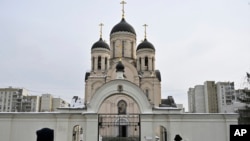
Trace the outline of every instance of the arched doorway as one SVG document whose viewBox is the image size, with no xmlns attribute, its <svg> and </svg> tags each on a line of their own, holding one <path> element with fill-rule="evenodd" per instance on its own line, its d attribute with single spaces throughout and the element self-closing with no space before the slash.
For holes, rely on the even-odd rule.
<svg viewBox="0 0 250 141">
<path fill-rule="evenodd" d="M 83 141 L 83 130 L 81 126 L 80 125 L 76 125 L 73 127 L 72 140 L 73 141 Z"/>
<path fill-rule="evenodd" d="M 118 128 L 117 129 L 117 136 L 120 137 L 128 137 L 128 127 L 129 123 L 128 119 L 121 117 L 117 117 L 119 118 L 115 121 L 117 122 L 115 123 Z"/>
<path fill-rule="evenodd" d="M 116 140 L 125 141 L 140 141 L 140 114 L 128 114 L 124 115 L 112 114 L 99 114 L 98 117 L 98 127 L 99 141 L 101 137 L 101 140 L 104 141 L 118 141 Z"/>
<path fill-rule="evenodd" d="M 164 126 L 160 126 L 160 141 L 167 141 L 167 131 L 165 127 Z"/>
<path fill-rule="evenodd" d="M 116 141 L 118 140 L 123 141 L 128 140 L 139 141 L 140 137 L 140 117 L 138 104 L 130 97 L 126 95 L 121 94 L 117 94 L 109 97 L 104 100 L 99 110 L 98 121 L 98 132 L 99 140 L 106 141 Z"/>
</svg>

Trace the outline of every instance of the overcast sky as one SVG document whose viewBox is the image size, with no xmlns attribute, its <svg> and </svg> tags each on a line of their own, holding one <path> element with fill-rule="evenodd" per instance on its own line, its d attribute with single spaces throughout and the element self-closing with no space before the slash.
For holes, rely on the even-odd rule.
<svg viewBox="0 0 250 141">
<path fill-rule="evenodd" d="M 85 72 L 90 70 L 90 51 L 92 44 L 99 39 L 99 22 L 104 23 L 103 32 L 103 39 L 109 42 L 110 29 L 121 20 L 121 7 L 119 0 L 44 0 L 37 1 L 30 0 L 0 0 L 0 87 L 2 88 L 10 86 L 29 89 L 32 95 L 40 95 L 43 93 L 50 93 L 56 96 L 65 99 L 69 102 L 72 97 L 76 95 L 84 98 L 84 82 Z M 177 103 L 182 103 L 187 110 L 187 94 L 188 88 L 203 83 L 208 80 L 221 81 L 228 81 L 235 82 L 236 88 L 242 88 L 244 83 L 246 72 L 250 72 L 250 0 L 159 0 L 155 1 L 149 0 L 127 0 L 125 7 L 125 20 L 133 26 L 137 34 L 137 45 L 143 40 L 144 32 L 143 24 L 148 24 L 147 33 L 147 39 L 156 47 L 156 69 L 160 70 L 162 78 L 162 98 L 172 95 Z"/>
</svg>

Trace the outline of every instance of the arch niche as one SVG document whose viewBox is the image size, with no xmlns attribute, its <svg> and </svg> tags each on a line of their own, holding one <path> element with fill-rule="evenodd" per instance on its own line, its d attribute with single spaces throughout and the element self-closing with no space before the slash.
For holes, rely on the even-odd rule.
<svg viewBox="0 0 250 141">
<path fill-rule="evenodd" d="M 90 113 L 98 113 L 100 107 L 104 101 L 108 98 L 117 94 L 121 95 L 125 95 L 133 99 L 137 104 L 141 113 L 152 113 L 152 107 L 147 98 L 141 89 L 136 85 L 126 80 L 117 79 L 108 82 L 98 89 L 91 99 L 89 103 L 87 105 L 87 112 Z M 122 90 L 118 88 L 122 86 Z"/>
</svg>

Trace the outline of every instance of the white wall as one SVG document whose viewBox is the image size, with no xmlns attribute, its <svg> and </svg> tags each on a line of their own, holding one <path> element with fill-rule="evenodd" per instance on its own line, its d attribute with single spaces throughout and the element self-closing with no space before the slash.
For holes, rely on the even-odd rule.
<svg viewBox="0 0 250 141">
<path fill-rule="evenodd" d="M 72 133 L 74 125 L 79 125 L 83 127 L 83 131 L 84 141 L 97 140 L 98 123 L 97 122 L 97 114 L 85 114 L 79 111 L 78 113 L 0 113 L 0 134 L 1 140 L 6 141 L 36 141 L 36 131 L 46 127 L 54 130 L 54 141 L 72 141 Z M 168 140 L 173 141 L 176 134 L 180 134 L 184 141 L 229 141 L 229 124 L 237 124 L 237 114 L 141 114 L 141 141 L 144 141 L 144 137 L 152 137 L 153 140 L 157 134 L 157 128 L 160 126 L 166 127 L 167 131 Z"/>
</svg>

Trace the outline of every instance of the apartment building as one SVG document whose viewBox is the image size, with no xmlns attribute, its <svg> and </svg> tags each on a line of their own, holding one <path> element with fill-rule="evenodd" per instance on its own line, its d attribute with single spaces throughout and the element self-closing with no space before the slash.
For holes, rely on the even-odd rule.
<svg viewBox="0 0 250 141">
<path fill-rule="evenodd" d="M 217 89 L 216 85 L 214 81 L 205 81 L 204 84 L 204 89 L 205 101 L 206 113 L 218 113 L 218 104 L 217 93 Z"/>
<path fill-rule="evenodd" d="M 219 82 L 215 83 L 214 81 L 207 81 L 203 83 L 205 84 L 203 85 L 197 85 L 193 88 L 189 88 L 188 93 L 188 102 L 189 112 L 194 113 L 232 113 L 237 112 L 237 110 L 245 105 L 245 104 L 241 102 L 236 98 L 243 94 L 239 91 L 235 90 L 234 86 L 234 82 Z"/>
<path fill-rule="evenodd" d="M 34 100 L 35 97 L 31 97 L 27 94 L 29 94 L 29 92 L 27 89 L 21 88 L 15 88 L 9 87 L 7 88 L 0 88 L 0 112 L 32 112 L 33 110 L 35 111 L 39 106 L 37 102 L 39 99 L 37 96 L 35 102 Z"/>
<path fill-rule="evenodd" d="M 57 111 L 57 108 L 65 108 L 70 107 L 70 104 L 64 100 L 60 98 L 54 98 L 53 95 L 49 94 L 42 94 L 41 99 L 40 108 L 40 112 L 50 112 Z"/>
</svg>

